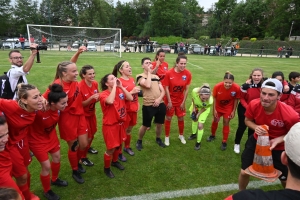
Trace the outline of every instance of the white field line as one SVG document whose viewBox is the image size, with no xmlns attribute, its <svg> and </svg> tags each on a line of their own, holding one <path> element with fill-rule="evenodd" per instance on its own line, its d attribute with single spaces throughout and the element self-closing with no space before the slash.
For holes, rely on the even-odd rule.
<svg viewBox="0 0 300 200">
<path fill-rule="evenodd" d="M 127 196 L 111 198 L 106 198 L 102 200 L 146 200 L 163 199 L 167 199 L 183 197 L 195 196 L 200 195 L 216 193 L 230 191 L 237 190 L 238 188 L 238 184 L 234 183 L 230 184 L 228 184 L 213 186 L 203 187 L 191 189 L 188 189 L 173 191 L 154 193 L 143 194 L 141 195 Z M 277 181 L 271 183 L 263 181 L 251 181 L 248 186 L 248 188 L 258 188 L 263 186 L 267 186 L 280 184 L 280 183 L 277 179 Z"/>
<path fill-rule="evenodd" d="M 197 65 L 193 64 L 189 62 L 186 62 L 189 64 L 200 69 L 204 69 L 203 68 Z"/>
</svg>

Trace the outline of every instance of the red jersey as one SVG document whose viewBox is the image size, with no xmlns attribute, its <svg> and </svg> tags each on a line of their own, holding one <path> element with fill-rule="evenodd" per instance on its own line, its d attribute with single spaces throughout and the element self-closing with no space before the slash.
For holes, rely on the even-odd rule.
<svg viewBox="0 0 300 200">
<path fill-rule="evenodd" d="M 138 94 L 136 93 L 137 94 L 132 94 L 133 98 L 133 100 L 131 101 L 126 100 L 126 111 L 129 112 L 137 112 L 139 107 Z M 135 83 L 133 78 L 131 76 L 128 80 L 122 79 L 124 78 L 119 78 L 119 79 L 121 82 L 123 86 L 128 92 L 132 91 L 135 86 Z"/>
<path fill-rule="evenodd" d="M 261 83 L 257 84 L 250 84 L 244 83 L 241 87 L 241 94 L 240 103 L 244 106 L 242 107 L 246 108 L 250 102 L 254 99 L 260 98 Z"/>
<path fill-rule="evenodd" d="M 25 137 L 27 136 L 28 130 L 28 126 L 32 124 L 34 121 L 36 114 L 36 112 L 28 112 L 19 107 L 17 101 L 13 100 L 0 99 L 0 110 L 4 113 L 7 120 L 8 127 L 9 131 L 9 137 L 8 144 L 12 145 L 17 143 Z"/>
<path fill-rule="evenodd" d="M 221 83 L 216 84 L 213 90 L 213 96 L 216 100 L 215 103 L 215 107 L 217 111 L 217 112 L 224 113 L 228 113 L 233 111 L 234 105 L 234 100 L 236 99 L 240 99 L 240 88 L 238 84 L 234 83 L 232 85 L 228 90 L 224 87 L 224 82 L 219 82 Z"/>
<path fill-rule="evenodd" d="M 165 86 L 165 81 L 164 79 L 166 74 L 168 70 L 168 63 L 166 62 L 162 62 L 159 66 L 157 71 L 156 74 L 160 79 L 162 85 Z M 156 61 L 155 61 L 153 62 L 152 63 L 152 69 L 151 67 L 152 71 L 156 66 Z"/>
<path fill-rule="evenodd" d="M 180 106 L 184 98 L 184 92 L 186 88 L 187 85 L 190 85 L 192 77 L 192 76 L 189 70 L 185 69 L 181 72 L 176 72 L 174 68 L 172 68 L 166 73 L 165 80 L 165 86 L 168 86 L 171 100 L 173 106 Z"/>
<path fill-rule="evenodd" d="M 63 81 L 61 83 L 60 79 L 56 79 L 53 83 L 62 84 L 64 92 L 66 92 L 68 97 L 68 106 L 62 111 L 61 111 L 62 113 L 67 112 L 74 115 L 80 115 L 84 114 L 82 103 L 82 97 L 80 94 L 79 96 L 80 90 L 78 86 L 78 82 L 74 81 L 68 83 Z M 50 91 L 48 88 L 44 94 L 43 93 L 44 98 L 48 99 L 48 95 Z"/>
<path fill-rule="evenodd" d="M 1 178 L 8 176 L 10 177 L 11 176 L 12 164 L 12 163 L 9 151 L 7 150 L 7 146 L 3 151 L 0 152 L 0 177 L 3 177 Z"/>
<path fill-rule="evenodd" d="M 95 81 L 92 82 L 92 86 L 90 87 L 86 84 L 85 80 L 81 80 L 78 85 L 80 89 L 80 93 L 82 97 L 82 100 L 85 101 L 91 97 L 93 95 L 97 93 L 99 93 L 98 87 L 98 83 Z M 96 101 L 94 98 L 90 103 L 90 104 L 84 107 L 83 106 L 85 116 L 91 116 L 95 115 L 95 105 Z"/>
<path fill-rule="evenodd" d="M 249 119 L 255 121 L 255 124 L 260 125 L 267 125 L 269 128 L 269 134 L 270 140 L 287 134 L 290 129 L 295 123 L 299 122 L 299 117 L 298 113 L 294 111 L 291 107 L 279 101 L 277 101 L 277 105 L 275 111 L 271 114 L 266 114 L 264 109 L 261 105 L 260 99 L 256 99 L 252 101 L 251 101 L 248 106 L 246 110 L 245 116 Z M 273 149 L 278 150 L 284 150 L 284 143 L 280 143 Z M 255 133 L 254 136 L 257 140 L 257 136 Z"/>
<path fill-rule="evenodd" d="M 46 37 L 42 37 L 41 41 L 43 42 L 41 43 L 46 43 L 47 41 Z"/>
<path fill-rule="evenodd" d="M 299 115 L 300 113 L 300 85 L 296 85 L 291 92 L 291 93 L 287 101 L 287 104 L 293 108 L 296 112 L 298 112 Z"/>
<path fill-rule="evenodd" d="M 100 104 L 102 109 L 103 115 L 103 125 L 112 125 L 121 122 L 125 122 L 126 120 L 126 113 L 125 96 L 121 89 L 117 88 L 116 89 L 116 93 L 115 97 L 114 102 L 113 104 L 108 104 L 105 102 L 107 98 L 111 92 L 108 90 L 106 90 L 100 93 Z"/>
<path fill-rule="evenodd" d="M 24 43 L 25 42 L 25 38 L 24 37 L 20 37 L 19 40 L 19 42 Z"/>
<path fill-rule="evenodd" d="M 29 141 L 30 145 L 37 143 L 38 144 L 48 144 L 53 142 L 53 140 L 57 140 L 56 126 L 59 119 L 59 115 L 60 111 L 56 110 L 54 111 L 50 109 L 44 112 L 42 111 L 37 111 L 37 113 L 33 124 L 29 126 L 28 143 Z"/>
</svg>

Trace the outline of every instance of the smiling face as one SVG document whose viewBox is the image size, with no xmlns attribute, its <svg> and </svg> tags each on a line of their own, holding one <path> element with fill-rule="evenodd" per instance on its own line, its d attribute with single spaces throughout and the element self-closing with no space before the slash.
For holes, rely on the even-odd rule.
<svg viewBox="0 0 300 200">
<path fill-rule="evenodd" d="M 185 67 L 186 69 L 187 60 L 183 58 L 181 58 L 178 62 L 176 66 L 177 70 L 177 72 L 181 72 L 184 71 Z"/>
<path fill-rule="evenodd" d="M 63 111 L 66 107 L 67 106 L 68 106 L 67 102 L 68 100 L 68 96 L 64 97 L 66 98 L 61 98 L 57 103 L 53 103 L 52 101 L 51 105 L 51 109 L 56 110 L 58 110 Z"/>
<path fill-rule="evenodd" d="M 225 89 L 227 89 L 227 90 L 231 88 L 234 81 L 231 79 L 225 79 L 223 80 Z"/>
<path fill-rule="evenodd" d="M 158 56 L 157 54 L 157 58 L 160 62 L 164 62 L 165 58 L 165 52 L 160 52 Z"/>
<path fill-rule="evenodd" d="M 90 82 L 90 83 L 94 81 L 95 79 L 95 73 L 94 69 L 88 69 L 90 70 L 86 70 L 86 74 L 82 74 L 82 75 L 86 82 Z"/>
<path fill-rule="evenodd" d="M 21 54 L 21 53 L 16 52 L 12 52 L 10 55 L 9 60 L 12 65 L 17 65 L 15 66 L 21 67 L 23 64 L 23 58 Z"/>
<path fill-rule="evenodd" d="M 63 79 L 66 83 L 67 82 L 77 81 L 78 72 L 77 67 L 75 63 L 71 63 L 73 64 L 69 64 L 67 67 L 67 70 L 64 72 L 62 72 L 63 76 L 62 80 Z"/>
<path fill-rule="evenodd" d="M 130 65 L 129 62 L 125 61 L 122 65 L 122 66 L 119 70 L 121 74 L 127 76 L 131 76 L 132 74 L 132 70 Z"/>
<path fill-rule="evenodd" d="M 21 98 L 21 101 L 26 105 L 27 109 L 28 112 L 32 112 L 37 110 L 41 110 L 43 108 L 42 101 L 42 97 L 39 90 L 36 87 L 35 89 L 29 90 L 27 91 L 27 95 L 28 95 L 27 99 Z"/>
<path fill-rule="evenodd" d="M 107 82 L 105 83 L 108 88 L 112 88 L 114 85 L 116 77 L 114 75 L 110 74 L 107 79 Z"/>
<path fill-rule="evenodd" d="M 251 76 L 254 84 L 258 84 L 260 81 L 261 83 L 261 81 L 263 77 L 263 75 L 261 71 L 254 71 Z"/>
<path fill-rule="evenodd" d="M 8 127 L 7 123 L 2 124 L 4 125 L 0 125 L 0 152 L 4 150 L 5 148 L 5 146 L 8 140 Z"/>
</svg>

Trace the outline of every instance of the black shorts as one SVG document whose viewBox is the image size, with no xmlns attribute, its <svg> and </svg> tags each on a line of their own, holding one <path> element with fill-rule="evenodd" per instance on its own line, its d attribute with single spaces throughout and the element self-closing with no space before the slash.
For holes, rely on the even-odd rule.
<svg viewBox="0 0 300 200">
<path fill-rule="evenodd" d="M 245 145 L 245 148 L 242 154 L 241 159 L 242 164 L 241 168 L 244 170 L 246 169 L 253 164 L 253 161 L 255 152 L 256 144 L 257 140 L 255 139 L 253 135 L 251 135 L 248 139 Z M 287 166 L 283 165 L 281 161 L 281 155 L 283 151 L 284 150 L 272 150 L 272 155 L 274 168 L 275 168 L 283 173 L 279 177 L 279 179 L 282 181 L 286 181 L 288 172 Z"/>
<path fill-rule="evenodd" d="M 149 106 L 145 106 L 143 105 L 142 109 L 143 121 L 142 125 L 146 127 L 151 127 L 151 123 L 154 116 L 154 123 L 160 124 L 164 124 L 165 117 L 166 113 L 166 107 L 164 103 L 162 103 L 157 107 Z"/>
</svg>

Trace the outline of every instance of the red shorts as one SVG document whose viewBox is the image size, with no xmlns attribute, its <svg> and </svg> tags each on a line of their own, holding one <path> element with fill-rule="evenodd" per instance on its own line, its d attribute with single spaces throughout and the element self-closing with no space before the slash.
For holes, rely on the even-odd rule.
<svg viewBox="0 0 300 200">
<path fill-rule="evenodd" d="M 222 117 L 226 119 L 231 119 L 229 118 L 231 114 L 231 112 L 227 112 L 223 113 L 225 112 L 220 113 L 222 112 L 217 112 L 218 117 L 217 121 L 218 123 L 221 117 Z"/>
<path fill-rule="evenodd" d="M 10 156 L 12 159 L 12 175 L 15 177 L 19 177 L 25 174 L 27 174 L 27 168 L 29 164 L 30 164 L 32 160 L 29 151 L 29 147 L 27 139 L 27 137 L 24 138 L 24 139 L 18 142 L 18 143 L 8 147 L 10 155 Z"/>
<path fill-rule="evenodd" d="M 93 116 L 85 116 L 87 126 L 88 130 L 88 138 L 93 138 L 95 134 L 97 131 L 97 124 L 96 115 L 91 115 Z"/>
<path fill-rule="evenodd" d="M 124 125 L 124 126 L 126 129 L 130 126 L 135 126 L 137 123 L 137 112 L 128 112 L 127 115 L 126 121 Z"/>
<path fill-rule="evenodd" d="M 52 154 L 55 153 L 60 150 L 60 144 L 58 140 L 57 135 L 56 138 L 52 138 L 49 142 L 49 143 L 38 144 L 34 143 L 29 143 L 30 149 L 33 153 L 39 162 L 43 162 L 49 159 L 48 154 L 48 153 Z"/>
<path fill-rule="evenodd" d="M 172 108 L 166 111 L 166 116 L 172 117 L 174 114 L 174 112 L 177 117 L 182 117 L 186 115 L 186 111 L 185 109 L 183 110 L 180 109 L 180 106 L 176 106 L 176 107 L 173 106 Z"/>
<path fill-rule="evenodd" d="M 126 135 L 124 124 L 125 123 L 119 123 L 121 124 L 107 125 L 103 125 L 102 128 L 103 137 L 106 145 L 107 150 L 108 149 L 112 149 L 119 146 L 125 141 L 127 136 Z"/>
<path fill-rule="evenodd" d="M 88 131 L 85 116 L 83 115 L 76 115 L 70 114 L 67 112 L 63 113 L 63 111 L 60 116 L 58 124 L 59 126 L 59 130 L 61 139 L 68 141 L 76 140 L 79 135 L 83 135 L 88 133 Z"/>
</svg>

